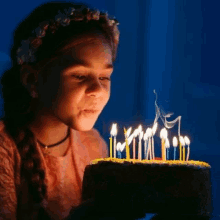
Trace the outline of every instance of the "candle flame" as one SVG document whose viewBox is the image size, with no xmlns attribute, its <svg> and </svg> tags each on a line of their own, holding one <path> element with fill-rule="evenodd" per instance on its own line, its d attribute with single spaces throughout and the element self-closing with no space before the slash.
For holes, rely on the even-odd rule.
<svg viewBox="0 0 220 220">
<path fill-rule="evenodd" d="M 178 141 L 177 137 L 173 137 L 173 146 L 176 147 L 178 146 Z"/>
<path fill-rule="evenodd" d="M 185 146 L 185 142 L 183 137 L 181 136 L 180 135 L 179 140 L 182 146 Z"/>
<path fill-rule="evenodd" d="M 117 128 L 117 123 L 115 123 L 115 135 L 113 136 L 116 136 L 118 131 Z"/>
<path fill-rule="evenodd" d="M 147 133 L 145 133 L 143 139 L 146 141 L 148 137 L 147 138 Z"/>
<path fill-rule="evenodd" d="M 121 151 L 121 144 L 122 143 L 118 142 L 116 147 L 117 151 Z"/>
<path fill-rule="evenodd" d="M 146 132 L 147 136 L 147 138 L 151 137 L 152 135 L 152 129 L 151 128 L 147 128 Z"/>
<path fill-rule="evenodd" d="M 142 125 L 139 125 L 138 129 L 139 133 L 140 134 L 142 130 Z"/>
<path fill-rule="evenodd" d="M 127 131 L 127 136 L 128 138 L 131 132 L 132 128 L 132 127 L 130 127 Z"/>
<path fill-rule="evenodd" d="M 117 134 L 117 124 L 116 123 L 114 124 L 113 122 L 112 128 L 110 133 L 112 136 L 116 136 Z"/>
<path fill-rule="evenodd" d="M 137 129 L 136 128 L 134 132 L 133 135 L 134 133 L 134 138 L 138 136 L 139 130 Z"/>
<path fill-rule="evenodd" d="M 185 143 L 186 145 L 190 145 L 190 141 L 188 137 L 186 136 L 184 137 Z"/>
<path fill-rule="evenodd" d="M 122 145 L 121 143 L 121 153 L 125 148 L 126 144 L 125 141 Z"/>
<path fill-rule="evenodd" d="M 133 137 L 135 135 L 132 134 L 128 139 L 128 145 L 130 145 L 131 141 L 132 143 Z"/>
<path fill-rule="evenodd" d="M 143 132 L 142 130 L 139 136 L 140 140 L 143 138 Z"/>
<path fill-rule="evenodd" d="M 153 126 L 152 131 L 152 135 L 155 135 L 158 125 L 157 121 Z"/>
<path fill-rule="evenodd" d="M 166 138 L 165 145 L 166 148 L 170 148 L 170 143 L 168 138 Z"/>
<path fill-rule="evenodd" d="M 168 133 L 166 128 L 164 128 L 164 136 L 166 140 L 168 136 Z"/>
<path fill-rule="evenodd" d="M 167 139 L 168 133 L 166 129 L 167 128 L 163 128 L 162 130 L 161 128 L 160 137 L 162 139 Z"/>
</svg>

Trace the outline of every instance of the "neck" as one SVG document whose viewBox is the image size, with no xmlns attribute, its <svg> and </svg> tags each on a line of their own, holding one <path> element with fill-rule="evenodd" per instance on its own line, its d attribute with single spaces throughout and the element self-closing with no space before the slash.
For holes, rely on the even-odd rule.
<svg viewBox="0 0 220 220">
<path fill-rule="evenodd" d="M 34 120 L 29 126 L 32 131 L 35 135 L 38 140 L 45 145 L 52 145 L 59 142 L 65 138 L 67 136 L 68 132 L 68 126 L 59 120 L 59 119 L 49 112 L 43 111 L 45 112 L 39 112 L 36 116 Z"/>
</svg>

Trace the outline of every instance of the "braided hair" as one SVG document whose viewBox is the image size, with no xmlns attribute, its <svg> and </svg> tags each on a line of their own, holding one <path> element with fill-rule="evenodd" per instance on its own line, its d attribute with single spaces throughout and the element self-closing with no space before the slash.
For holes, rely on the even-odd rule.
<svg viewBox="0 0 220 220">
<path fill-rule="evenodd" d="M 32 219 L 36 204 L 40 204 L 46 196 L 45 172 L 42 166 L 39 153 L 37 152 L 35 136 L 29 128 L 30 123 L 32 122 L 35 116 L 34 111 L 38 105 L 37 98 L 32 96 L 28 90 L 21 81 L 21 71 L 24 64 L 28 64 L 32 67 L 37 68 L 40 62 L 44 61 L 48 62 L 52 57 L 57 56 L 56 50 L 67 45 L 75 37 L 91 33 L 93 31 L 97 31 L 101 32 L 108 42 L 112 49 L 113 62 L 115 60 L 119 37 L 119 32 L 117 26 L 117 20 L 109 18 L 107 14 L 96 11 L 90 11 L 86 5 L 82 4 L 75 4 L 68 2 L 48 2 L 38 7 L 24 20 L 19 24 L 14 33 L 14 41 L 11 50 L 12 67 L 5 71 L 1 80 L 2 90 L 2 94 L 4 101 L 4 115 L 2 119 L 4 122 L 6 130 L 15 142 L 21 157 L 21 183 L 27 184 L 28 188 L 29 202 L 28 201 L 30 211 L 27 215 L 27 219 Z M 20 218 L 25 219 L 22 212 Z M 18 195 L 22 197 L 22 192 Z M 33 79 L 27 78 L 27 81 Z"/>
</svg>

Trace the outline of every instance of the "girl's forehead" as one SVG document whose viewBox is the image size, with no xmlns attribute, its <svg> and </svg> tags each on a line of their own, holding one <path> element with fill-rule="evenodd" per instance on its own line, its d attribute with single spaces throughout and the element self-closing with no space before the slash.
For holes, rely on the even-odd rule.
<svg viewBox="0 0 220 220">
<path fill-rule="evenodd" d="M 88 35 L 75 38 L 72 39 L 68 41 L 69 42 L 65 44 L 67 45 L 63 45 L 58 51 L 62 53 L 66 53 L 70 50 L 76 48 L 78 48 L 84 46 L 88 46 L 92 44 L 101 45 L 105 46 L 108 45 L 110 46 L 110 41 L 109 43 L 103 35 L 104 34 L 97 33 L 93 33 Z"/>
<path fill-rule="evenodd" d="M 49 67 L 50 65 L 55 66 L 57 66 L 65 68 L 76 62 L 83 62 L 88 60 L 91 61 L 96 61 L 96 59 L 100 61 L 100 58 L 103 58 L 103 62 L 109 63 L 112 64 L 112 50 L 111 46 L 108 42 L 103 35 L 96 35 L 90 36 L 92 35 L 88 36 L 83 36 L 79 38 L 74 39 L 64 46 L 62 48 L 58 49 L 54 56 L 52 57 L 47 65 Z"/>
</svg>

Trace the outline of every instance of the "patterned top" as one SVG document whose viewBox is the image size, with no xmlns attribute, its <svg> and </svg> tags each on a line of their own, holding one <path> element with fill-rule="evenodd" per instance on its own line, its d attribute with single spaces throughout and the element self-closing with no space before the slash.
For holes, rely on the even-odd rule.
<svg viewBox="0 0 220 220">
<path fill-rule="evenodd" d="M 82 182 L 85 167 L 93 160 L 97 158 L 103 158 L 107 157 L 107 146 L 104 140 L 100 136 L 97 130 L 93 129 L 85 132 L 81 132 L 71 129 L 70 130 L 70 146 L 65 155 L 61 157 L 57 157 L 44 153 L 42 148 L 38 144 L 36 145 L 44 168 L 46 173 L 47 197 L 43 200 L 42 205 L 46 212 L 52 219 L 57 220 L 65 219 L 69 214 L 70 210 L 74 207 L 80 204 L 81 200 Z M 5 219 L 16 219 L 16 211 L 18 202 L 22 204 L 22 212 L 25 211 L 25 205 L 27 205 L 26 201 L 18 201 L 17 194 L 20 188 L 20 172 L 21 158 L 14 141 L 10 137 L 5 130 L 3 122 L 0 120 L 0 220 Z"/>
</svg>

